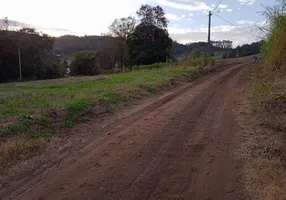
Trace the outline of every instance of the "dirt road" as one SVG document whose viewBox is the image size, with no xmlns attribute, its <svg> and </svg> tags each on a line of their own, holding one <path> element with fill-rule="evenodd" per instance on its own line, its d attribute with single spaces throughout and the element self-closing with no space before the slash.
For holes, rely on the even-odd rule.
<svg viewBox="0 0 286 200">
<path fill-rule="evenodd" d="M 116 123 L 107 128 L 104 137 L 98 137 L 76 152 L 71 153 L 60 161 L 57 165 L 51 164 L 42 169 L 37 169 L 31 174 L 0 189 L 0 199 L 19 199 L 24 200 L 45 199 L 65 199 L 120 200 L 171 199 L 206 200 L 229 200 L 244 199 L 241 193 L 237 165 L 233 156 L 233 149 L 236 142 L 234 135 L 238 128 L 232 111 L 238 94 L 237 89 L 243 87 L 244 79 L 249 70 L 246 65 L 237 65 L 203 79 L 197 82 L 184 87 Z"/>
</svg>

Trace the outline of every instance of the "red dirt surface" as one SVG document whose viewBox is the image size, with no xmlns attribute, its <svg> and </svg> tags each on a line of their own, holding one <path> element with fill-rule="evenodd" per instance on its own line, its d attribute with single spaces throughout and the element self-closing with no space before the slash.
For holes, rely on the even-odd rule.
<svg viewBox="0 0 286 200">
<path fill-rule="evenodd" d="M 84 199 L 97 200 L 135 200 L 156 199 L 227 200 L 245 199 L 242 193 L 239 175 L 238 164 L 234 158 L 233 151 L 236 144 L 235 134 L 239 129 L 233 115 L 233 109 L 240 89 L 244 86 L 243 76 L 247 76 L 249 70 L 247 65 L 236 65 L 223 71 L 204 78 L 195 83 L 187 85 L 141 109 L 129 116 L 115 122 L 107 127 L 100 137 L 94 137 L 84 145 L 54 157 L 50 161 L 12 181 L 0 188 L 0 199 L 43 200 L 71 199 L 78 200 Z M 94 127 L 90 126 L 86 132 L 92 132 Z"/>
</svg>

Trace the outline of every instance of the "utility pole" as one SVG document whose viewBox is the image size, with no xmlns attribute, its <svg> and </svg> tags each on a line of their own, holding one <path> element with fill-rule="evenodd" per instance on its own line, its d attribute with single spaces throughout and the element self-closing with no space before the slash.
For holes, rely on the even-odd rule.
<svg viewBox="0 0 286 200">
<path fill-rule="evenodd" d="M 19 66 L 19 73 L 20 81 L 22 81 L 22 72 L 21 59 L 21 52 L 19 46 L 18 48 L 18 52 Z"/>
<path fill-rule="evenodd" d="M 209 56 L 211 56 L 211 52 L 212 54 L 211 49 L 211 16 L 213 15 L 212 11 L 209 11 L 209 16 L 208 14 L 209 18 L 208 33 L 208 52 Z"/>
</svg>

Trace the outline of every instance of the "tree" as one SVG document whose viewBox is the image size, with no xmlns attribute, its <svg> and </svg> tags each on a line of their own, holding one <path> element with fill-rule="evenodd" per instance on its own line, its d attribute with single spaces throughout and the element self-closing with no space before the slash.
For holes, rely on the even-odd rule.
<svg viewBox="0 0 286 200">
<path fill-rule="evenodd" d="M 8 30 L 10 25 L 10 21 L 9 21 L 8 17 L 6 17 L 2 19 L 1 19 L 0 23 L 1 21 L 0 26 L 0 30 L 6 30 L 7 31 Z"/>
<path fill-rule="evenodd" d="M 99 53 L 89 52 L 78 52 L 75 56 L 75 58 L 73 62 L 71 64 L 71 73 L 79 75 L 96 75 L 100 74 L 100 68 Z"/>
<path fill-rule="evenodd" d="M 54 39 L 46 35 L 42 36 L 38 34 L 29 34 L 25 32 L 5 31 L 0 31 L 0 81 L 2 82 L 6 81 L 17 80 L 19 77 L 18 52 L 18 48 L 22 49 L 21 50 L 22 72 L 23 79 L 39 79 L 54 78 L 59 76 L 54 74 L 51 76 L 44 74 L 48 71 L 46 69 L 50 64 L 53 65 L 54 64 L 52 51 L 53 47 Z M 55 71 L 54 72 L 58 70 L 58 67 L 54 67 Z"/>
<path fill-rule="evenodd" d="M 212 41 L 212 45 L 217 48 L 224 49 L 232 49 L 233 45 L 232 46 L 233 42 L 229 40 L 223 40 L 221 41 Z"/>
<path fill-rule="evenodd" d="M 129 56 L 130 65 L 151 64 L 157 62 L 165 62 L 171 57 L 172 41 L 169 36 L 167 29 L 168 22 L 165 16 L 164 10 L 159 6 L 153 7 L 149 5 L 142 5 L 140 9 L 137 12 L 137 14 L 140 19 L 140 23 L 136 27 L 133 33 L 128 36 L 127 41 Z"/>
<path fill-rule="evenodd" d="M 134 32 L 128 37 L 127 42 L 129 49 L 130 64 L 132 65 L 151 64 L 157 62 L 166 62 L 171 56 L 172 42 L 167 31 L 163 29 L 158 28 L 157 26 L 151 25 L 139 24 L 136 28 Z"/>
<path fill-rule="evenodd" d="M 151 25 L 155 26 L 159 28 L 166 29 L 168 25 L 168 21 L 166 17 L 165 18 L 165 13 L 162 7 L 158 6 L 155 6 L 153 7 L 149 5 L 142 5 L 140 9 L 136 12 L 141 21 L 141 24 L 149 26 Z"/>
<path fill-rule="evenodd" d="M 130 17 L 125 18 L 115 19 L 113 23 L 109 26 L 109 30 L 110 30 L 112 36 L 118 37 L 124 40 L 126 40 L 129 35 L 134 31 L 136 23 L 136 21 L 134 17 L 128 16 Z"/>
<path fill-rule="evenodd" d="M 117 53 L 115 57 L 118 59 L 118 63 L 121 70 L 124 66 L 125 67 L 125 71 L 128 64 L 128 59 L 129 61 L 128 54 L 128 47 L 126 41 L 129 35 L 133 33 L 134 29 L 135 29 L 136 21 L 134 17 L 128 16 L 130 17 L 125 18 L 117 19 L 113 22 L 109 28 L 112 36 L 119 38 L 120 41 L 115 41 L 113 40 L 112 44 L 112 48 L 116 49 L 112 52 L 114 53 L 116 52 Z M 119 49 L 121 49 L 123 53 L 123 54 L 117 51 Z"/>
<path fill-rule="evenodd" d="M 36 28 L 27 28 L 25 27 L 21 29 L 18 31 L 22 33 L 33 34 L 37 35 L 41 34 L 34 29 Z"/>
</svg>

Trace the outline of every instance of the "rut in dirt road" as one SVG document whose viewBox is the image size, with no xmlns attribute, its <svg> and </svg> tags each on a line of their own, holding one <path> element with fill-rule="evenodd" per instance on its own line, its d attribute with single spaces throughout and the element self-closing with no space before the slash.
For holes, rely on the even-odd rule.
<svg viewBox="0 0 286 200">
<path fill-rule="evenodd" d="M 136 116 L 129 116 L 127 122 L 118 127 L 111 128 L 109 133 L 100 143 L 95 141 L 84 148 L 68 162 L 57 167 L 53 167 L 41 174 L 32 178 L 24 184 L 13 185 L 9 188 L 1 188 L 0 193 L 3 199 L 21 199 L 25 200 L 42 199 L 71 199 L 118 200 L 168 199 L 221 200 L 225 199 L 230 200 L 243 199 L 240 193 L 240 186 L 236 171 L 236 164 L 232 154 L 233 147 L 235 143 L 233 138 L 237 128 L 232 112 L 233 106 L 237 95 L 236 88 L 243 87 L 241 76 L 247 76 L 249 69 L 243 65 L 237 65 L 221 72 L 210 76 L 206 79 L 185 88 L 171 97 L 167 97 L 156 104 L 142 109 Z"/>
</svg>

